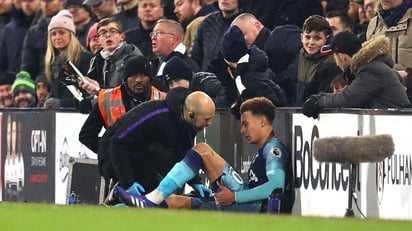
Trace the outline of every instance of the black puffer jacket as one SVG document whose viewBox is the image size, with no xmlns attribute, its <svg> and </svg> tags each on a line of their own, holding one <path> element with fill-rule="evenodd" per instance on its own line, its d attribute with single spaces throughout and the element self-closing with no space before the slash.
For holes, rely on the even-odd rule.
<svg viewBox="0 0 412 231">
<path fill-rule="evenodd" d="M 264 51 L 261 50 L 255 46 L 252 46 L 250 50 L 249 61 L 244 63 L 239 63 L 236 72 L 236 76 L 237 76 L 235 80 L 238 91 L 240 95 L 240 99 L 242 102 L 250 98 L 263 96 L 271 100 L 274 105 L 278 107 L 288 106 L 288 102 L 285 93 L 281 87 L 273 81 L 274 75 L 270 68 L 268 68 L 268 59 Z M 243 92 L 242 90 L 243 86 L 244 88 Z"/>
<path fill-rule="evenodd" d="M 189 87 L 192 91 L 202 91 L 209 95 L 213 100 L 215 104 L 216 108 L 229 108 L 231 104 L 231 102 L 227 99 L 226 90 L 222 85 L 220 81 L 214 73 L 206 72 L 198 72 L 194 74 Z"/>
<path fill-rule="evenodd" d="M 113 129 L 110 141 L 110 152 L 113 165 L 120 184 L 123 188 L 127 188 L 134 182 L 139 182 L 148 192 L 156 187 L 160 179 L 165 176 L 175 163 L 181 160 L 184 156 L 186 151 L 193 147 L 194 143 L 194 138 L 197 132 L 187 123 L 182 118 L 183 104 L 190 91 L 183 88 L 175 88 L 170 91 L 165 100 L 158 100 L 145 102 L 132 109 L 125 115 L 118 120 L 108 131 Z"/>
</svg>

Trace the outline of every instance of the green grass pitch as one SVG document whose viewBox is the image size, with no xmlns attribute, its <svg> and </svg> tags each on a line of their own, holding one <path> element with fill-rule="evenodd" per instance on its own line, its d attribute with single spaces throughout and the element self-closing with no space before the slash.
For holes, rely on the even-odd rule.
<svg viewBox="0 0 412 231">
<path fill-rule="evenodd" d="M 265 214 L 248 214 L 213 212 L 181 210 L 149 209 L 121 208 L 111 208 L 100 206 L 75 205 L 69 206 L 46 204 L 12 203 L 0 202 L 0 231 L 37 231 L 63 231 L 68 230 L 72 231 L 95 230 L 103 231 L 107 230 L 114 231 L 122 231 L 157 230 L 162 231 L 171 230 L 184 231 L 188 230 L 201 231 L 234 230 L 239 231 L 294 230 L 310 230 L 321 231 L 325 230 L 344 231 L 358 230 L 371 231 L 381 230 L 412 231 L 412 221 L 407 221 L 348 218 L 329 218 L 269 215 Z"/>
</svg>

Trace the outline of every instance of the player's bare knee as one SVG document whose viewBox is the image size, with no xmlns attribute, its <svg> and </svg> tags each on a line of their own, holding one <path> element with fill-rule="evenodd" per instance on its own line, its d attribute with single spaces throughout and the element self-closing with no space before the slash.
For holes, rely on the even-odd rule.
<svg viewBox="0 0 412 231">
<path fill-rule="evenodd" d="M 204 143 L 200 143 L 196 144 L 193 148 L 193 150 L 197 152 L 198 153 L 200 153 L 198 154 L 202 156 L 205 155 L 213 155 L 215 153 L 213 149 L 208 144 Z"/>
</svg>

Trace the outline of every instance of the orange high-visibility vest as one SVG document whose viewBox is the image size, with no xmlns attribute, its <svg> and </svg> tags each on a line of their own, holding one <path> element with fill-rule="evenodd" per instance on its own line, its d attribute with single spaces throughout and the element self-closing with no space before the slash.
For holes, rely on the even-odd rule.
<svg viewBox="0 0 412 231">
<path fill-rule="evenodd" d="M 101 115 L 105 123 L 106 128 L 110 126 L 116 122 L 118 118 L 126 114 L 126 108 L 122 99 L 122 94 L 120 86 L 114 88 L 108 89 L 103 89 L 99 92 L 98 99 L 98 103 Z M 166 98 L 166 93 L 159 90 L 153 86 L 151 88 L 150 100 L 157 100 Z"/>
</svg>

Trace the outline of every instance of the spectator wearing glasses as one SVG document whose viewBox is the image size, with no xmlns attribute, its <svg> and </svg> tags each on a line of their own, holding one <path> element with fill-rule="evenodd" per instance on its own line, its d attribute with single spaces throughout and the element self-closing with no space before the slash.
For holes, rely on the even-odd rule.
<svg viewBox="0 0 412 231">
<path fill-rule="evenodd" d="M 125 66 L 125 64 L 130 57 L 142 55 L 139 49 L 135 46 L 131 44 L 128 44 L 124 41 L 125 37 L 120 25 L 112 18 L 107 18 L 100 21 L 97 26 L 97 34 L 99 37 L 99 42 L 102 48 L 98 51 L 92 59 L 86 76 L 87 82 L 80 81 L 80 86 L 90 94 L 96 95 L 100 88 L 110 88 L 115 87 L 121 84 L 123 79 L 122 77 Z"/>
<path fill-rule="evenodd" d="M 157 23 L 150 35 L 152 42 L 152 50 L 154 54 L 159 58 L 152 61 L 156 70 L 156 74 L 153 79 L 153 85 L 157 87 L 160 91 L 167 91 L 168 89 L 165 78 L 163 74 L 163 70 L 166 63 L 169 60 L 173 57 L 176 56 L 184 60 L 186 64 L 188 64 L 190 68 L 194 73 L 200 71 L 198 66 L 187 54 L 186 47 L 182 44 L 184 33 L 181 24 L 176 21 L 168 19 L 160 19 Z"/>
</svg>

